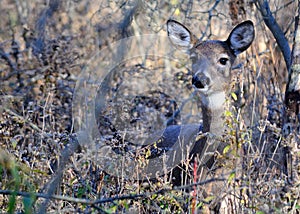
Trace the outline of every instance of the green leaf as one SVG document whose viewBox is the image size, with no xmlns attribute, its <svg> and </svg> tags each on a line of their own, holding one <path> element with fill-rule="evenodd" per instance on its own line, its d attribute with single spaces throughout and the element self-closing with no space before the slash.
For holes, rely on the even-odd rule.
<svg viewBox="0 0 300 214">
<path fill-rule="evenodd" d="M 215 197 L 216 196 L 209 196 L 207 197 L 203 200 L 203 201 L 208 203 L 212 201 Z"/>
<path fill-rule="evenodd" d="M 18 143 L 16 139 L 13 138 L 10 140 L 13 148 L 15 149 L 17 145 L 17 143 Z"/>
<path fill-rule="evenodd" d="M 236 94 L 233 92 L 232 91 L 231 96 L 235 102 L 236 100 L 237 102 L 237 98 L 238 99 Z"/>
<path fill-rule="evenodd" d="M 235 172 L 233 172 L 229 175 L 228 179 L 228 183 L 231 183 L 235 177 Z"/>
<path fill-rule="evenodd" d="M 147 149 L 146 153 L 145 158 L 149 158 L 151 156 L 151 152 L 150 149 Z"/>
<path fill-rule="evenodd" d="M 223 154 L 229 153 L 228 152 L 231 147 L 231 145 L 227 145 L 223 150 Z"/>
<path fill-rule="evenodd" d="M 170 1 L 171 5 L 176 5 L 180 2 L 177 0 L 172 0 Z"/>
<path fill-rule="evenodd" d="M 200 209 L 199 208 L 203 207 L 204 203 L 203 202 L 199 202 L 196 207 L 196 208 Z"/>
<path fill-rule="evenodd" d="M 227 109 L 224 113 L 225 117 L 231 117 L 232 115 L 233 114 L 229 111 Z"/>
<path fill-rule="evenodd" d="M 175 12 L 174 10 L 174 14 L 178 16 L 179 14 L 180 16 L 180 12 L 179 8 L 176 8 Z"/>
<path fill-rule="evenodd" d="M 16 206 L 16 193 L 13 193 L 9 198 L 8 213 L 14 213 Z"/>
</svg>

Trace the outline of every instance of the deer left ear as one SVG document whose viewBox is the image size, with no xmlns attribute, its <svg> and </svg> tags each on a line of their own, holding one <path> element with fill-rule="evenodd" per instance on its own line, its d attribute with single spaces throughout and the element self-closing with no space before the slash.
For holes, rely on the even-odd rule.
<svg viewBox="0 0 300 214">
<path fill-rule="evenodd" d="M 189 30 L 189 29 L 182 24 L 174 20 L 168 20 L 167 24 L 167 28 L 168 36 L 170 40 L 174 46 L 180 49 L 186 50 L 186 51 L 190 50 L 193 46 L 196 40 L 196 38 Z"/>
<path fill-rule="evenodd" d="M 227 42 L 232 50 L 233 50 L 234 54 L 237 55 L 246 50 L 251 44 L 252 43 L 255 36 L 255 32 L 253 22 L 249 20 L 244 22 L 243 22 L 236 26 L 232 31 L 229 36 L 227 40 Z"/>
</svg>

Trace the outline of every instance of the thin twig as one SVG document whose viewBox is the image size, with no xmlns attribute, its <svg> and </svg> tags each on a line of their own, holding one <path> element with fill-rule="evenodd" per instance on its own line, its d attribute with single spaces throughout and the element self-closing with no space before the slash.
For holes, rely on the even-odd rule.
<svg viewBox="0 0 300 214">
<path fill-rule="evenodd" d="M 10 195 L 14 194 L 18 196 L 26 197 L 30 197 L 43 198 L 50 200 L 50 199 L 67 201 L 70 202 L 85 204 L 92 205 L 100 204 L 117 201 L 130 199 L 133 200 L 137 200 L 149 197 L 153 195 L 162 194 L 173 191 L 185 189 L 203 185 L 214 182 L 222 181 L 226 181 L 226 179 L 222 178 L 214 178 L 207 180 L 203 181 L 194 183 L 188 185 L 180 186 L 172 188 L 165 188 L 152 192 L 143 193 L 139 194 L 129 194 L 125 195 L 106 198 L 94 200 L 84 199 L 65 196 L 57 195 L 53 195 L 41 193 L 34 193 L 24 192 L 9 190 L 0 190 L 0 194 L 3 195 Z"/>
<path fill-rule="evenodd" d="M 1 58 L 7 62 L 11 69 L 11 72 L 15 72 L 18 73 L 17 67 L 15 63 L 13 63 L 9 57 L 9 54 L 8 54 L 4 51 L 2 47 L 0 47 L 0 58 Z"/>
<path fill-rule="evenodd" d="M 22 121 L 22 123 L 26 123 L 34 130 L 41 134 L 41 136 L 46 138 L 50 138 L 52 137 L 48 135 L 44 132 L 36 125 L 28 120 L 22 116 L 16 113 L 9 109 L 2 106 L 1 109 L 8 113 L 9 114 L 15 117 L 20 121 Z"/>
</svg>

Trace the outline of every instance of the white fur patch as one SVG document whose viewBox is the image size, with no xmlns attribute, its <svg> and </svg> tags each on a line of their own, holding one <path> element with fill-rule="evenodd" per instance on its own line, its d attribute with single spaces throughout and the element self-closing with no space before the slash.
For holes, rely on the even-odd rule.
<svg viewBox="0 0 300 214">
<path fill-rule="evenodd" d="M 225 92 L 219 92 L 211 94 L 207 97 L 208 101 L 209 104 L 208 104 L 211 109 L 215 109 L 223 107 L 226 100 L 226 97 Z"/>
</svg>

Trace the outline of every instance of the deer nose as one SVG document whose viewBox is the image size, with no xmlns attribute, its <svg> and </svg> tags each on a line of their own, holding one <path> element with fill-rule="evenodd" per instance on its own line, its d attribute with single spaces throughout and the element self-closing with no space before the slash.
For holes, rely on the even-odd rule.
<svg viewBox="0 0 300 214">
<path fill-rule="evenodd" d="M 196 88 L 201 89 L 206 88 L 204 87 L 209 86 L 210 82 L 210 79 L 206 76 L 202 74 L 197 74 L 193 76 L 192 79 L 192 83 Z"/>
</svg>

